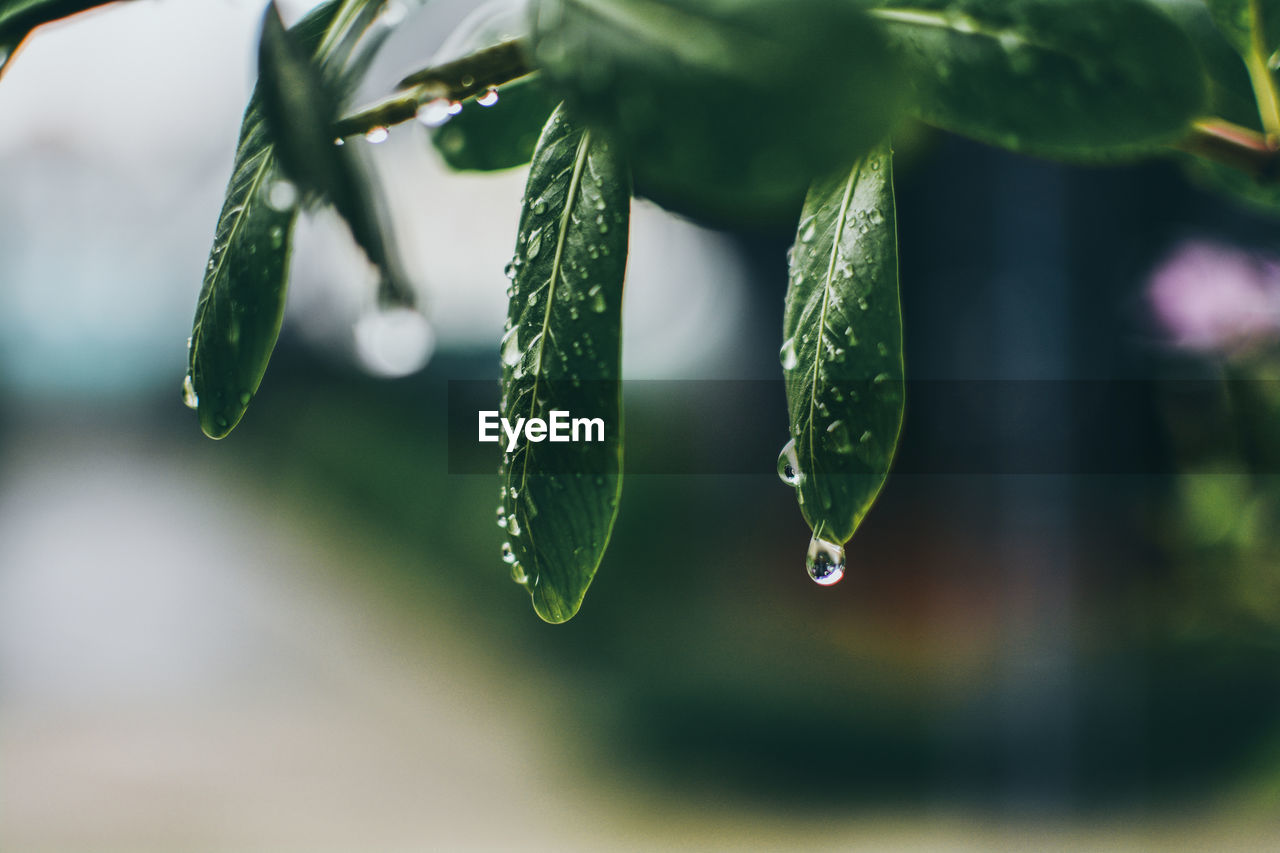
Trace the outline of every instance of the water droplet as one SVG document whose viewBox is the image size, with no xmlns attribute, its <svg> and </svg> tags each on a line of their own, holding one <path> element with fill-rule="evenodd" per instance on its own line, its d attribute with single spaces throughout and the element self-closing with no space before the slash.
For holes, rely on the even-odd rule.
<svg viewBox="0 0 1280 853">
<path fill-rule="evenodd" d="M 496 88 L 491 87 L 483 94 L 477 97 L 476 102 L 483 107 L 490 107 L 496 104 L 500 98 Z"/>
<path fill-rule="evenodd" d="M 534 232 L 529 241 L 526 250 L 526 259 L 531 260 L 536 258 L 540 250 L 541 244 L 541 230 Z"/>
<path fill-rule="evenodd" d="M 505 506 L 499 505 L 496 512 L 498 528 L 507 529 L 508 520 L 506 515 Z"/>
<path fill-rule="evenodd" d="M 857 304 L 860 310 L 865 311 L 869 310 L 869 303 L 865 297 L 857 297 Z"/>
<path fill-rule="evenodd" d="M 798 358 L 795 347 L 795 338 L 787 338 L 779 352 L 780 363 L 784 370 L 792 370 L 798 365 Z"/>
<path fill-rule="evenodd" d="M 435 334 L 425 316 L 412 308 L 397 307 L 371 311 L 359 318 L 353 328 L 356 357 L 361 367 L 371 374 L 386 378 L 396 378 L 410 375 L 422 369 L 430 359 L 435 347 Z"/>
<path fill-rule="evenodd" d="M 879 373 L 873 379 L 873 384 L 877 386 L 883 386 L 890 378 L 887 373 Z"/>
<path fill-rule="evenodd" d="M 535 201 L 531 207 L 531 212 L 535 215 L 541 215 L 545 213 L 546 209 L 546 204 L 544 199 L 540 197 Z"/>
<path fill-rule="evenodd" d="M 881 357 L 887 357 L 889 354 L 889 350 L 887 346 L 884 342 L 879 342 L 877 345 L 877 351 Z"/>
<path fill-rule="evenodd" d="M 386 141 L 389 137 L 389 131 L 386 127 L 378 126 L 372 128 L 366 132 L 365 139 L 372 144 L 379 144 Z"/>
<path fill-rule="evenodd" d="M 591 308 L 596 313 L 604 313 L 607 307 L 600 285 L 595 285 L 588 291 L 588 295 L 591 299 Z"/>
<path fill-rule="evenodd" d="M 827 427 L 826 431 L 830 438 L 830 444 L 837 453 L 844 454 L 852 453 L 853 448 L 847 427 L 843 420 L 835 420 Z"/>
<path fill-rule="evenodd" d="M 814 535 L 811 540 L 806 557 L 806 569 L 809 576 L 814 582 L 822 586 L 832 586 L 843 578 L 845 570 L 845 553 L 843 547 Z"/>
<path fill-rule="evenodd" d="M 448 99 L 438 98 L 421 104 L 417 109 L 415 115 L 418 121 L 428 127 L 439 127 L 448 122 L 451 117 L 450 109 L 451 103 Z"/>
<path fill-rule="evenodd" d="M 296 187 L 290 182 L 286 180 L 276 180 L 271 182 L 267 188 L 266 195 L 267 205 L 277 212 L 288 212 L 296 205 L 298 196 Z"/>
<path fill-rule="evenodd" d="M 508 280 L 514 282 L 517 275 L 518 267 L 514 258 L 512 261 L 508 262 L 504 269 L 504 274 Z"/>
<path fill-rule="evenodd" d="M 780 479 L 785 483 L 793 487 L 797 487 L 802 478 L 799 466 L 795 440 L 791 438 L 783 448 L 778 458 L 777 468 Z"/>
<path fill-rule="evenodd" d="M 811 221 L 803 231 L 801 235 L 801 243 L 808 243 L 812 241 L 816 235 L 816 225 Z"/>
<path fill-rule="evenodd" d="M 501 345 L 502 361 L 507 366 L 514 366 L 519 362 L 522 354 L 518 338 L 518 328 L 513 328 L 503 337 Z M 513 500 L 516 495 L 512 494 Z"/>
<path fill-rule="evenodd" d="M 389 28 L 397 26 L 404 21 L 408 14 L 408 10 L 404 4 L 399 2 L 389 2 L 378 19 L 379 23 Z"/>
<path fill-rule="evenodd" d="M 198 399 L 191 374 L 187 374 L 184 378 L 182 387 L 183 393 L 183 401 L 187 408 L 194 410 L 198 408 Z"/>
<path fill-rule="evenodd" d="M 508 519 L 507 528 L 510 534 L 514 537 L 520 537 L 522 530 L 516 517 L 513 513 Z"/>
<path fill-rule="evenodd" d="M 501 547 L 502 561 L 509 565 L 515 565 L 517 562 L 517 558 L 511 546 L 510 542 L 504 542 Z"/>
</svg>

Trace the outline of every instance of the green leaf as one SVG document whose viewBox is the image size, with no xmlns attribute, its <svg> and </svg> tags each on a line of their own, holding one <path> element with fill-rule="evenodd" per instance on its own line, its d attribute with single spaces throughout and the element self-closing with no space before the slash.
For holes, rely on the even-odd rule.
<svg viewBox="0 0 1280 853">
<path fill-rule="evenodd" d="M 391 230 L 387 214 L 370 189 L 372 181 L 352 147 L 334 145 L 333 123 L 338 119 L 337 96 L 323 78 L 322 73 L 285 29 L 274 2 L 265 11 L 260 43 L 258 92 L 263 114 L 281 168 L 303 193 L 319 196 L 331 203 L 348 225 L 353 236 L 382 277 L 383 302 L 412 304 L 412 290 L 388 241 Z"/>
<path fill-rule="evenodd" d="M 900 101 L 899 77 L 879 26 L 847 0 L 533 0 L 530 6 L 532 55 L 549 85 L 580 117 L 615 134 L 631 163 L 638 191 L 677 211 L 724 220 L 759 221 L 793 216 L 811 179 L 869 150 L 889 129 Z"/>
<path fill-rule="evenodd" d="M 462 111 L 430 134 L 432 144 L 450 168 L 459 171 L 493 171 L 514 168 L 527 164 L 531 159 L 541 131 L 557 102 L 535 76 L 531 75 L 502 86 L 498 92 L 498 101 L 490 106 L 483 106 L 473 98 L 464 102 Z"/>
<path fill-rule="evenodd" d="M 927 123 L 1013 150 L 1058 157 L 1095 159 L 1137 154 L 1178 138 L 1205 109 L 1206 92 L 1198 54 L 1185 34 L 1167 17 L 1143 0 L 888 0 L 872 11 L 885 25 L 910 73 L 918 115 Z"/>
<path fill-rule="evenodd" d="M 507 332 L 503 341 L 503 416 L 514 426 L 519 418 L 547 418 L 558 409 L 578 418 L 601 418 L 605 425 L 604 442 L 524 443 L 503 457 L 502 502 L 508 531 L 513 577 L 527 586 L 538 615 L 550 622 L 564 622 L 576 613 L 607 546 L 616 514 L 622 479 L 622 429 L 620 399 L 620 312 L 628 243 L 630 189 L 627 171 L 616 150 L 595 131 L 584 129 L 559 109 L 550 118 L 537 146 L 527 186 L 515 258 Z"/>
<path fill-rule="evenodd" d="M 106 5 L 113 0 L 0 0 L 0 74 L 26 38 L 36 27 L 100 6 Z"/>
<path fill-rule="evenodd" d="M 1216 25 L 1203 0 L 1148 0 L 1178 25 L 1197 49 L 1206 73 L 1209 90 L 1208 112 L 1238 124 L 1260 129 L 1259 115 L 1249 75 L 1241 58 Z"/>
<path fill-rule="evenodd" d="M 296 204 L 290 203 L 262 112 L 260 94 L 256 89 L 245 111 L 237 153 L 196 310 L 188 357 L 188 375 L 184 385 L 187 403 L 196 407 L 202 430 L 212 438 L 223 438 L 237 425 L 259 385 L 278 336 L 284 308 L 291 233 L 297 214 Z M 339 80 L 349 66 L 358 43 L 350 31 L 368 26 L 371 19 L 365 9 L 382 6 L 379 0 L 333 0 L 312 11 L 292 29 L 304 51 L 320 60 L 327 79 Z"/>
<path fill-rule="evenodd" d="M 1224 35 L 1243 56 L 1253 49 L 1255 36 L 1259 39 L 1268 54 L 1280 46 L 1280 3 L 1275 0 L 1206 0 L 1205 4 Z"/>
<path fill-rule="evenodd" d="M 1280 133 L 1280 98 L 1272 65 L 1280 47 L 1280 0 L 1207 0 L 1208 8 L 1219 28 L 1243 59 L 1251 81 L 1264 128 L 1271 134 Z"/>
<path fill-rule="evenodd" d="M 847 171 L 815 183 L 806 200 L 792 257 L 781 354 L 786 384 L 800 507 L 815 536 L 840 546 L 853 535 L 885 483 L 900 434 L 905 396 L 891 152 L 886 145 L 870 154 Z"/>
</svg>

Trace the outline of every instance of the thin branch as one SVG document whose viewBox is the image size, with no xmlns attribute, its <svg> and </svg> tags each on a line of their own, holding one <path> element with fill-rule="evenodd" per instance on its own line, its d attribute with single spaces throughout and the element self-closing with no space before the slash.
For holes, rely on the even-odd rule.
<svg viewBox="0 0 1280 853">
<path fill-rule="evenodd" d="M 475 52 L 450 62 L 418 71 L 403 79 L 397 86 L 397 91 L 385 99 L 338 121 L 335 126 L 335 134 L 338 138 L 365 133 L 373 128 L 393 125 L 412 119 L 421 105 L 436 99 L 460 101 L 532 73 L 535 69 L 528 61 L 525 45 L 519 40 L 510 40 Z"/>
<path fill-rule="evenodd" d="M 1177 147 L 1200 158 L 1221 164 L 1245 173 L 1261 182 L 1273 182 L 1280 179 L 1280 152 L 1274 143 L 1260 132 L 1220 119 L 1215 118 L 1202 120 L 1194 123 L 1191 132 Z"/>
</svg>

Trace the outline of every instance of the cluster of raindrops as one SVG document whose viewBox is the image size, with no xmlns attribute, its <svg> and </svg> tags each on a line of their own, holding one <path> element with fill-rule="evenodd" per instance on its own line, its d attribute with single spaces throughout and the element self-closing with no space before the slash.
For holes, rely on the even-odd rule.
<svg viewBox="0 0 1280 853">
<path fill-rule="evenodd" d="M 439 97 L 424 102 L 418 106 L 415 115 L 420 123 L 429 128 L 440 128 L 463 111 L 463 106 L 461 102 L 443 97 Z M 499 100 L 499 93 L 497 87 L 490 87 L 475 97 L 475 102 L 482 107 L 491 107 L 497 104 Z"/>
<path fill-rule="evenodd" d="M 513 548 L 511 540 L 519 538 L 522 534 L 522 530 L 515 513 L 508 514 L 505 507 L 508 496 L 514 504 L 518 497 L 518 490 L 512 486 L 509 490 L 504 486 L 500 490 L 499 504 L 497 508 L 497 526 L 506 531 L 510 538 L 501 544 L 501 555 L 503 562 L 510 567 L 511 577 L 515 582 L 523 585 L 529 583 L 529 577 L 525 572 Z"/>
</svg>

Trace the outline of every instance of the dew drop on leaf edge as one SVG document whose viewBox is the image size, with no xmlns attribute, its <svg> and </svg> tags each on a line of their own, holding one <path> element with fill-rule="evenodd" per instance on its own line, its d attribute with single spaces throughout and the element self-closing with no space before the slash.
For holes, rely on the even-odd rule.
<svg viewBox="0 0 1280 853">
<path fill-rule="evenodd" d="M 188 373 L 184 378 L 182 387 L 183 391 L 183 401 L 185 406 L 190 409 L 194 410 L 198 408 L 198 397 L 195 390 L 192 376 Z"/>
<path fill-rule="evenodd" d="M 811 539 L 806 558 L 806 569 L 810 578 L 820 586 L 831 586 L 837 583 L 843 578 L 845 571 L 845 552 L 843 547 L 823 539 L 815 534 Z"/>
<path fill-rule="evenodd" d="M 800 484 L 801 477 L 795 440 L 793 437 L 782 449 L 777 460 L 777 469 L 780 479 L 789 486 L 796 487 Z"/>
</svg>

